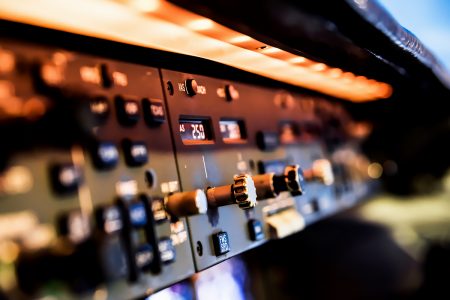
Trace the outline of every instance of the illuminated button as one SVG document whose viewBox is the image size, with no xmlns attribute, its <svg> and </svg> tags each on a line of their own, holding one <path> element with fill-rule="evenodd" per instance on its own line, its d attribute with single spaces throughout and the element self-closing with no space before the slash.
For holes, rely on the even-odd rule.
<svg viewBox="0 0 450 300">
<path fill-rule="evenodd" d="M 219 232 L 212 235 L 212 239 L 214 248 L 214 252 L 216 256 L 220 256 L 229 252 L 230 251 L 230 247 L 229 238 L 227 232 Z"/>
<path fill-rule="evenodd" d="M 116 145 L 110 142 L 100 142 L 94 149 L 93 156 L 94 164 L 97 168 L 102 169 L 109 169 L 114 167 L 117 165 L 119 158 L 119 153 Z"/>
<path fill-rule="evenodd" d="M 65 164 L 57 164 L 50 167 L 50 171 L 51 181 L 55 192 L 63 194 L 75 192 L 81 184 L 83 180 L 82 175 L 80 168 L 71 163 Z"/>
<path fill-rule="evenodd" d="M 163 104 L 161 100 L 147 99 L 143 99 L 142 105 L 143 105 L 144 116 L 146 123 L 150 126 L 156 126 L 161 124 L 165 122 L 166 118 L 165 112 Z"/>
<path fill-rule="evenodd" d="M 259 148 L 264 151 L 272 151 L 276 149 L 279 145 L 278 133 L 274 132 L 265 132 L 261 131 L 257 133 L 256 137 L 256 141 Z"/>
<path fill-rule="evenodd" d="M 99 230 L 106 234 L 113 234 L 119 232 L 123 227 L 123 222 L 121 216 L 120 210 L 115 206 L 103 206 L 105 207 L 100 207 L 96 209 L 95 213 L 96 221 L 97 226 Z"/>
<path fill-rule="evenodd" d="M 140 112 L 139 101 L 131 99 L 126 99 L 118 95 L 115 100 L 117 116 L 120 123 L 125 126 L 130 126 L 135 125 L 139 120 L 140 116 Z"/>
<path fill-rule="evenodd" d="M 153 214 L 154 219 L 156 223 L 162 223 L 168 220 L 167 214 L 164 205 L 164 199 L 162 198 L 153 198 L 151 201 L 151 207 Z"/>
<path fill-rule="evenodd" d="M 146 225 L 147 223 L 147 217 L 146 210 L 145 206 L 143 202 L 139 201 L 140 202 L 134 202 L 130 204 L 129 204 L 128 208 L 130 223 L 134 228 L 140 228 Z"/>
<path fill-rule="evenodd" d="M 132 166 L 139 166 L 143 165 L 148 162 L 148 151 L 146 146 L 145 143 L 141 142 L 134 142 L 127 140 L 126 139 L 123 144 L 125 159 L 127 165 Z"/>
<path fill-rule="evenodd" d="M 176 258 L 176 251 L 171 239 L 169 238 L 161 238 L 158 243 L 158 248 L 160 253 L 161 261 L 162 263 L 167 264 L 174 262 Z"/>
<path fill-rule="evenodd" d="M 225 96 L 227 101 L 231 101 L 239 99 L 239 93 L 237 89 L 232 85 L 225 85 L 224 89 L 225 93 Z"/>
<path fill-rule="evenodd" d="M 264 238 L 264 234 L 263 227 L 261 221 L 254 219 L 248 221 L 248 228 L 250 239 L 253 241 L 258 241 L 263 239 Z"/>
<path fill-rule="evenodd" d="M 191 79 L 187 79 L 185 80 L 186 94 L 189 96 L 193 96 L 197 94 L 197 91 L 198 85 L 196 81 L 197 80 Z"/>
<path fill-rule="evenodd" d="M 80 210 L 75 210 L 59 216 L 57 220 L 58 225 L 57 227 L 60 235 L 65 236 L 74 243 L 78 243 L 82 242 L 88 238 L 91 234 L 90 222 L 88 216 L 79 211 Z"/>
<path fill-rule="evenodd" d="M 149 244 L 144 244 L 139 246 L 136 250 L 135 255 L 135 263 L 138 268 L 142 270 L 146 270 L 150 268 L 152 264 L 154 258 L 154 254 L 153 247 Z"/>
<path fill-rule="evenodd" d="M 104 123 L 108 117 L 110 113 L 110 103 L 109 103 L 107 98 L 103 96 L 97 96 L 99 97 L 92 98 L 89 102 L 89 110 L 91 114 L 94 118 L 97 123 Z"/>
</svg>

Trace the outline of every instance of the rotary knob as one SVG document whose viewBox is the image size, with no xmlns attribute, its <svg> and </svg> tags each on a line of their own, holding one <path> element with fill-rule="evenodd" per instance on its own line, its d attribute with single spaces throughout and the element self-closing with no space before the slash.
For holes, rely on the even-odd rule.
<svg viewBox="0 0 450 300">
<path fill-rule="evenodd" d="M 318 159 L 313 162 L 311 169 L 305 170 L 304 175 L 305 179 L 308 181 L 318 181 L 326 185 L 331 185 L 334 181 L 334 177 L 333 173 L 332 166 L 329 160 L 325 159 Z"/>
<path fill-rule="evenodd" d="M 259 200 L 266 199 L 276 197 L 280 193 L 284 191 L 288 191 L 294 196 L 302 195 L 304 192 L 304 179 L 303 172 L 299 165 L 289 165 L 285 167 L 284 173 L 280 175 L 276 175 L 273 173 L 269 173 L 258 175 L 252 176 L 255 183 L 256 191 Z"/>
<path fill-rule="evenodd" d="M 165 207 L 168 213 L 172 216 L 179 217 L 183 217 L 195 215 L 200 214 L 205 214 L 207 210 L 207 199 L 205 194 L 203 190 L 198 189 L 193 191 L 175 193 L 167 196 L 165 199 Z"/>
<path fill-rule="evenodd" d="M 285 167 L 285 169 L 284 176 L 286 185 L 289 192 L 294 196 L 302 195 L 304 192 L 304 177 L 303 172 L 299 165 L 290 165 Z"/>
<path fill-rule="evenodd" d="M 232 204 L 236 204 L 242 209 L 248 209 L 256 206 L 256 201 L 257 197 L 255 185 L 253 180 L 251 176 L 243 174 L 239 175 L 235 175 L 233 179 L 234 179 L 234 184 L 210 188 L 206 192 L 208 202 L 210 206 L 215 207 L 223 206 Z"/>
<path fill-rule="evenodd" d="M 197 92 L 198 85 L 195 79 L 186 79 L 185 82 L 186 94 L 189 96 L 194 96 L 198 93 Z"/>
<path fill-rule="evenodd" d="M 234 177 L 233 194 L 237 204 L 240 208 L 245 209 L 251 208 L 256 206 L 256 201 L 257 197 L 256 190 L 252 177 L 248 175 L 235 175 Z"/>
</svg>

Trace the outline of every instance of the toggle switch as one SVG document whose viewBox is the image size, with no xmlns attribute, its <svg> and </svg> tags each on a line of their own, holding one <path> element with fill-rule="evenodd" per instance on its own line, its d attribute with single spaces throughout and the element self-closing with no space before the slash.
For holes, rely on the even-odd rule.
<svg viewBox="0 0 450 300">
<path fill-rule="evenodd" d="M 327 159 L 318 159 L 313 162 L 313 163 L 311 168 L 307 170 L 304 171 L 304 176 L 307 182 L 308 181 L 318 181 L 326 185 L 330 185 L 334 183 L 334 177 L 331 162 Z"/>
<path fill-rule="evenodd" d="M 211 188 L 207 189 L 206 193 L 208 204 L 213 207 L 218 207 L 233 204 L 237 204 L 242 209 L 248 209 L 256 206 L 256 200 L 257 196 L 254 181 L 250 175 L 240 174 L 242 175 L 235 175 L 233 179 L 234 179 L 234 184 L 216 187 Z"/>
<path fill-rule="evenodd" d="M 276 197 L 280 193 L 284 191 L 288 191 L 294 196 L 302 195 L 304 192 L 304 179 L 303 172 L 299 165 L 289 165 L 284 168 L 284 173 L 280 175 L 277 175 L 273 173 L 269 173 L 258 175 L 253 176 L 254 181 L 257 195 L 259 200 Z"/>
<path fill-rule="evenodd" d="M 207 210 L 207 199 L 203 190 L 197 189 L 197 190 L 185 192 L 180 192 L 169 195 L 164 199 L 166 209 L 169 214 L 175 217 L 183 217 L 200 214 L 205 214 Z"/>
</svg>

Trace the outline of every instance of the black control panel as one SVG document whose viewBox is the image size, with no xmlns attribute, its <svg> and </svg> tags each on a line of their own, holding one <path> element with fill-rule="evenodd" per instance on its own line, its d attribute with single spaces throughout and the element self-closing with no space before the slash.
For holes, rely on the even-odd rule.
<svg viewBox="0 0 450 300">
<path fill-rule="evenodd" d="M 371 193 L 376 183 L 367 176 L 368 161 L 359 150 L 362 126 L 353 120 L 338 102 L 307 92 L 303 93 L 143 65 L 11 40 L 0 40 L 0 133 L 2 141 L 0 183 L 0 244 L 8 246 L 9 256 L 0 260 L 0 278 L 11 278 L 0 288 L 8 294 L 18 297 L 42 297 L 48 295 L 88 297 L 100 289 L 112 299 L 127 299 L 148 295 L 240 253 L 272 240 L 286 237 L 325 217 L 352 206 Z"/>
</svg>

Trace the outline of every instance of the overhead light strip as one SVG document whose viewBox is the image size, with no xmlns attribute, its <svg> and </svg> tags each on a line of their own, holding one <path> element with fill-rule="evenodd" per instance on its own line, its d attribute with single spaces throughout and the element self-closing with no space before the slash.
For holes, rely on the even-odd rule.
<svg viewBox="0 0 450 300">
<path fill-rule="evenodd" d="M 305 58 L 266 44 L 221 25 L 213 21 L 162 0 L 24 0 L 17 1 L 0 0 L 0 18 L 50 28 L 156 49 L 204 58 L 277 80 L 355 102 L 361 102 L 387 98 L 392 94 L 392 87 L 388 84 L 364 77 Z"/>
</svg>

